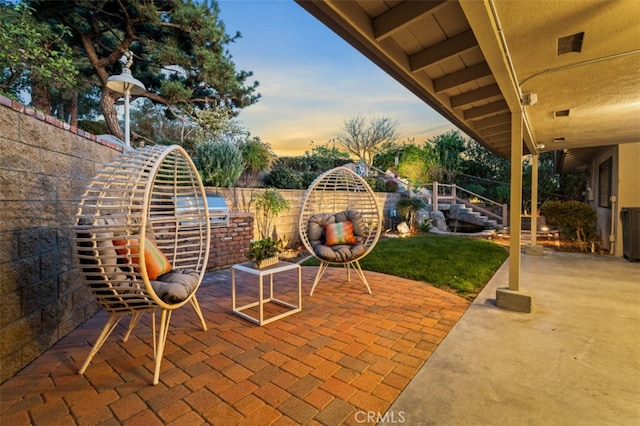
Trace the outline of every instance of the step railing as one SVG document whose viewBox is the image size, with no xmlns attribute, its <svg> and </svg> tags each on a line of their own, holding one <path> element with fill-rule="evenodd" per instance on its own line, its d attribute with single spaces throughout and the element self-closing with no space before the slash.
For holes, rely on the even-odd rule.
<svg viewBox="0 0 640 426">
<path fill-rule="evenodd" d="M 454 204 L 458 203 L 467 204 L 472 204 L 472 209 L 494 219 L 504 227 L 508 225 L 508 205 L 505 203 L 499 203 L 474 192 L 454 184 L 446 184 L 435 182 L 421 186 L 425 188 L 431 188 L 432 195 L 431 202 L 433 211 L 439 210 L 439 203 L 445 203 Z M 393 176 L 390 176 L 380 169 L 371 166 L 372 170 L 386 176 L 387 179 L 391 179 L 402 185 L 411 192 L 411 184 L 408 180 Z M 475 204 L 471 201 L 476 199 L 495 207 L 500 213 L 491 210 Z M 460 197 L 458 193 L 469 194 L 469 198 Z"/>
<path fill-rule="evenodd" d="M 472 209 L 480 212 L 489 217 L 496 219 L 503 226 L 507 226 L 508 220 L 508 207 L 506 203 L 499 203 L 474 192 L 454 184 L 445 184 L 436 182 L 433 182 L 424 186 L 431 187 L 432 197 L 431 203 L 434 211 L 439 210 L 439 204 L 443 203 L 456 204 L 456 203 L 471 204 Z M 493 206 L 501 212 L 499 213 L 475 204 L 472 200 L 479 200 L 488 205 Z M 467 193 L 468 198 L 460 196 Z"/>
</svg>

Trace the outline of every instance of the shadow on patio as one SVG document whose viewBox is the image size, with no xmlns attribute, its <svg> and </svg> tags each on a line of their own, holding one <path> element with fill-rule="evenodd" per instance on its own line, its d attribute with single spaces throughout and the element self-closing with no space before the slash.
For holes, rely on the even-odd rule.
<svg viewBox="0 0 640 426">
<path fill-rule="evenodd" d="M 422 283 L 366 271 L 374 295 L 369 295 L 355 274 L 349 284 L 343 268 L 330 268 L 312 297 L 307 296 L 317 268 L 305 266 L 302 270 L 303 290 L 303 311 L 260 328 L 231 313 L 231 282 L 229 269 L 208 273 L 197 296 L 209 328 L 206 332 L 198 328 L 196 316 L 188 305 L 173 314 L 159 385 L 151 386 L 153 369 L 150 316 L 145 317 L 128 342 L 121 342 L 125 327 L 119 326 L 97 355 L 83 377 L 76 374 L 108 315 L 101 311 L 0 387 L 2 403 L 0 424 L 97 424 L 103 422 L 129 424 L 287 424 L 360 424 L 368 411 L 382 416 L 468 307 L 469 301 Z M 238 298 L 257 297 L 257 277 L 238 273 Z M 295 270 L 275 276 L 276 289 L 294 292 Z"/>
</svg>

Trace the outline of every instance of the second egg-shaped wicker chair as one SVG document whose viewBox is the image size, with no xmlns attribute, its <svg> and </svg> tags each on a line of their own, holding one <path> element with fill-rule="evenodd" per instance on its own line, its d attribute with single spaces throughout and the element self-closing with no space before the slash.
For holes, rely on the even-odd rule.
<svg viewBox="0 0 640 426">
<path fill-rule="evenodd" d="M 350 282 L 350 269 L 353 268 L 364 283 L 370 294 L 371 290 L 358 261 L 373 249 L 380 237 L 382 226 L 382 214 L 373 191 L 364 179 L 347 167 L 337 167 L 322 174 L 310 185 L 304 196 L 298 226 L 299 233 L 302 243 L 309 252 L 321 262 L 310 293 L 311 296 L 329 264 L 342 265 L 347 269 L 347 278 Z"/>
<path fill-rule="evenodd" d="M 108 320 L 79 372 L 83 374 L 92 359 L 124 316 L 131 315 L 129 326 L 124 338 L 125 342 L 143 313 L 152 312 L 154 360 L 155 364 L 153 384 L 157 384 L 172 311 L 189 303 L 193 308 L 204 331 L 207 327 L 196 298 L 196 292 L 206 272 L 210 243 L 209 216 L 204 188 L 199 175 L 190 157 L 182 147 L 157 145 L 125 152 L 103 168 L 88 184 L 79 204 L 75 222 L 75 248 L 84 280 L 96 300 L 109 314 Z M 156 311 L 160 311 L 160 326 L 156 328 Z"/>
</svg>

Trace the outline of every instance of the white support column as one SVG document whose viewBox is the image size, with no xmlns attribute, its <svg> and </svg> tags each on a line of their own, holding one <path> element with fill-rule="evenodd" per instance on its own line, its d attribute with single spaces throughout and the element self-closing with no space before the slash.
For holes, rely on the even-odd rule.
<svg viewBox="0 0 640 426">
<path fill-rule="evenodd" d="M 534 246 L 537 244 L 537 220 L 538 208 L 537 204 L 538 196 L 538 176 L 539 156 L 533 153 L 531 161 L 532 165 L 531 184 L 531 245 Z"/>
<path fill-rule="evenodd" d="M 521 233 L 522 229 L 521 225 L 522 197 L 522 159 L 523 153 L 522 130 L 523 116 L 522 112 L 513 112 L 511 126 L 511 175 L 510 198 L 510 228 L 509 232 L 510 236 L 509 263 L 509 289 L 517 292 L 520 288 L 521 256 Z"/>
<path fill-rule="evenodd" d="M 523 115 L 521 111 L 511 113 L 511 175 L 510 198 L 510 235 L 508 288 L 498 288 L 496 292 L 496 304 L 499 308 L 503 309 L 529 313 L 532 311 L 532 299 L 530 295 L 520 289 L 521 271 L 521 241 L 522 181 L 523 128 Z"/>
<path fill-rule="evenodd" d="M 542 256 L 544 255 L 543 246 L 537 245 L 538 209 L 537 203 L 538 199 L 538 187 L 539 181 L 538 177 L 539 163 L 539 154 L 533 154 L 531 159 L 532 163 L 531 186 L 531 236 L 530 243 L 525 248 L 524 253 L 528 255 Z"/>
</svg>

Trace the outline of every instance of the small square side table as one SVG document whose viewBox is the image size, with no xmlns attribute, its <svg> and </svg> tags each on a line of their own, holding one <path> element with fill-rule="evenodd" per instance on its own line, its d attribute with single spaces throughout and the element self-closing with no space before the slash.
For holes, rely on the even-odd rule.
<svg viewBox="0 0 640 426">
<path fill-rule="evenodd" d="M 233 265 L 231 273 L 232 281 L 232 312 L 239 316 L 261 326 L 298 312 L 302 311 L 301 272 L 301 266 L 295 263 L 281 261 L 277 264 L 266 268 L 260 269 L 254 268 L 252 263 L 246 263 Z M 274 297 L 274 291 L 273 276 L 278 273 L 287 271 L 297 269 L 298 273 L 298 301 L 297 305 L 291 304 Z M 258 301 L 240 306 L 236 306 L 236 271 L 238 271 L 259 276 L 259 297 Z M 289 308 L 287 311 L 266 319 L 264 317 L 264 304 L 271 302 Z M 256 306 L 259 306 L 259 317 L 256 318 L 242 311 Z M 269 297 L 265 298 L 263 287 L 263 280 L 265 276 L 269 276 Z"/>
</svg>

